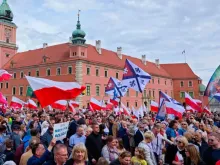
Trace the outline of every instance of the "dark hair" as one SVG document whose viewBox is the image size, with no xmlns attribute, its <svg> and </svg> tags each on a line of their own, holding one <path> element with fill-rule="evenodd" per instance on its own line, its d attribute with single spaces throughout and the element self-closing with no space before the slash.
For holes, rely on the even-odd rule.
<svg viewBox="0 0 220 165">
<path fill-rule="evenodd" d="M 31 121 L 29 125 L 29 128 L 32 129 L 34 128 L 34 125 L 35 121 Z"/>
<path fill-rule="evenodd" d="M 131 157 L 131 153 L 127 151 L 122 152 L 119 156 L 119 158 L 123 159 L 123 158 L 127 157 Z"/>
<path fill-rule="evenodd" d="M 39 132 L 37 129 L 33 128 L 30 130 L 31 137 L 32 136 L 37 136 L 37 135 Z"/>
<path fill-rule="evenodd" d="M 53 149 L 53 153 L 54 155 L 62 148 L 68 149 L 67 148 L 64 144 L 56 144 Z"/>
<path fill-rule="evenodd" d="M 109 143 L 113 141 L 114 139 L 114 137 L 110 135 L 110 136 L 107 137 L 106 142 Z"/>
<path fill-rule="evenodd" d="M 173 126 L 178 122 L 176 120 L 172 120 L 169 124 L 169 127 L 172 128 L 173 128 Z"/>
<path fill-rule="evenodd" d="M 9 139 L 6 139 L 5 144 L 7 149 L 8 148 L 13 148 L 13 140 Z"/>
<path fill-rule="evenodd" d="M 36 137 L 32 137 L 30 141 L 29 142 L 29 148 L 31 148 L 32 149 L 34 145 L 40 143 L 40 139 Z"/>
<path fill-rule="evenodd" d="M 2 125 L 0 125 L 0 132 L 4 132 L 6 130 L 6 126 Z"/>
<path fill-rule="evenodd" d="M 36 143 L 31 146 L 33 156 L 34 155 L 36 154 L 37 147 L 38 148 L 41 143 Z"/>
<path fill-rule="evenodd" d="M 117 138 L 120 150 L 121 149 L 123 149 L 124 148 L 123 141 L 121 138 Z"/>
<path fill-rule="evenodd" d="M 39 116 L 36 114 L 32 114 L 32 118 L 37 117 Z"/>
</svg>

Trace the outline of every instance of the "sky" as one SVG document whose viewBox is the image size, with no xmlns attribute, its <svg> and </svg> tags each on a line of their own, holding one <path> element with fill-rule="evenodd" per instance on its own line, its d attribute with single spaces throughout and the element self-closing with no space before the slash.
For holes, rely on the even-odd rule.
<svg viewBox="0 0 220 165">
<path fill-rule="evenodd" d="M 17 34 L 17 43 L 19 47 L 19 52 L 38 48 L 42 47 L 43 43 L 47 43 L 51 45 L 68 42 L 73 30 L 76 28 L 77 14 L 79 8 L 81 10 L 80 17 L 82 28 L 86 33 L 86 37 L 87 43 L 95 45 L 95 40 L 101 40 L 102 47 L 111 50 L 116 51 L 118 47 L 122 47 L 122 53 L 139 58 L 145 54 L 148 61 L 154 62 L 156 59 L 160 59 L 160 63 L 181 63 L 185 62 L 185 56 L 187 62 L 196 74 L 203 79 L 204 85 L 208 82 L 215 69 L 220 65 L 220 0 L 7 0 L 14 14 L 14 21 L 18 27 Z M 185 50 L 185 54 L 181 53 Z"/>
</svg>

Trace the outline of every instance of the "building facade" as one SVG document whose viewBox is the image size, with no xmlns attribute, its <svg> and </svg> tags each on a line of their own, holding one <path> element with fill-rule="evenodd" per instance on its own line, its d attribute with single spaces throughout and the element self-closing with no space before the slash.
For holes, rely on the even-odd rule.
<svg viewBox="0 0 220 165">
<path fill-rule="evenodd" d="M 0 46 L 0 53 L 1 67 L 13 74 L 13 78 L 7 82 L 2 82 L 0 85 L 0 90 L 10 102 L 12 96 L 18 97 L 24 100 L 27 100 L 26 93 L 28 85 L 25 75 L 46 78 L 59 81 L 75 81 L 86 86 L 86 90 L 83 95 L 80 95 L 77 99 L 80 103 L 81 107 L 87 107 L 91 97 L 94 97 L 99 100 L 107 101 L 110 97 L 105 94 L 105 88 L 110 77 L 114 77 L 120 80 L 122 79 L 123 69 L 126 59 L 128 59 L 143 69 L 150 74 L 152 78 L 143 93 L 139 93 L 131 89 L 127 93 L 122 99 L 123 104 L 129 107 L 140 107 L 144 102 L 149 105 L 149 101 L 152 100 L 159 101 L 159 91 L 162 91 L 175 98 L 180 101 L 184 101 L 181 98 L 182 92 L 186 91 L 198 99 L 199 89 L 198 85 L 203 82 L 193 72 L 187 64 L 174 64 L 176 68 L 174 69 L 180 71 L 178 78 L 170 72 L 170 64 L 160 64 L 159 59 L 156 59 L 154 63 L 147 61 L 146 56 L 143 54 L 141 59 L 136 58 L 123 54 L 123 50 L 120 46 L 114 51 L 108 50 L 101 47 L 101 40 L 96 41 L 94 46 L 87 44 L 85 38 L 86 34 L 81 28 L 79 17 L 77 23 L 76 28 L 73 32 L 68 43 L 50 46 L 46 43 L 43 44 L 42 48 L 19 53 L 16 53 L 16 27 L 14 23 L 12 23 L 13 15 L 11 15 L 9 20 L 5 7 L 12 13 L 6 1 L 4 0 L 0 8 L 0 18 L 1 22 L 6 22 L 11 26 L 11 37 L 8 44 L 8 38 L 1 38 L 5 45 L 10 44 L 7 48 L 9 54 L 8 58 L 2 50 L 4 46 Z M 186 72 L 191 76 L 182 76 L 181 71 L 184 68 L 178 68 L 183 65 L 185 67 L 190 69 L 190 72 Z M 0 27 L 0 38 L 6 29 Z M 5 23 L 0 24 L 6 27 Z M 183 83 L 183 86 L 179 86 Z"/>
</svg>

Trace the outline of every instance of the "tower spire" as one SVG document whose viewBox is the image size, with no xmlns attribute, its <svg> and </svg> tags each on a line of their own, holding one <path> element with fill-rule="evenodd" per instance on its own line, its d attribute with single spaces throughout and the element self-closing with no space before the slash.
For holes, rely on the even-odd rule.
<svg viewBox="0 0 220 165">
<path fill-rule="evenodd" d="M 78 21 L 79 23 L 79 19 L 81 10 L 78 10 Z"/>
</svg>

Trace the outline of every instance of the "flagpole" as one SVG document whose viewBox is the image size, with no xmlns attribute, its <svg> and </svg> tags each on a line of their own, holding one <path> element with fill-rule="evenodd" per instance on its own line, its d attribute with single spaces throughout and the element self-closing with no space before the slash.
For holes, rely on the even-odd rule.
<svg viewBox="0 0 220 165">
<path fill-rule="evenodd" d="M 214 98 L 213 96 L 205 107 L 209 106 L 209 105 L 213 99 Z"/>
</svg>

